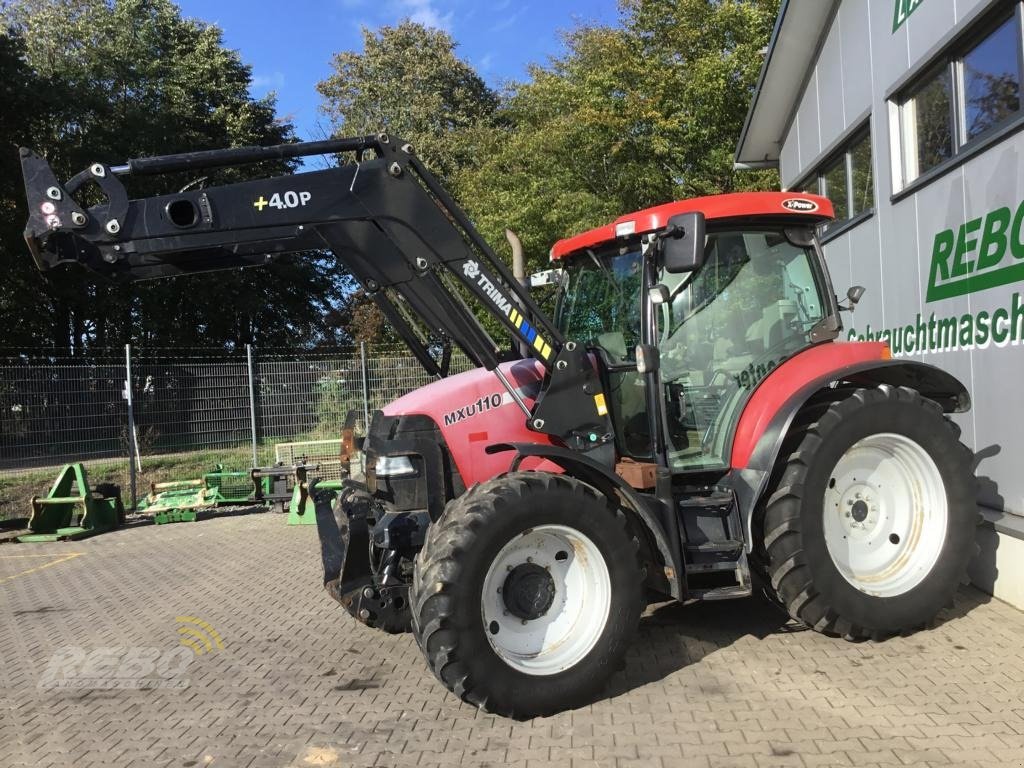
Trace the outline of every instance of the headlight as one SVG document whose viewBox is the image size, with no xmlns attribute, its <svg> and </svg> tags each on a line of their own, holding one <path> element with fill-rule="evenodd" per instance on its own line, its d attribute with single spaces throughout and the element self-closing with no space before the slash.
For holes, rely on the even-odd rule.
<svg viewBox="0 0 1024 768">
<path fill-rule="evenodd" d="M 408 456 L 381 456 L 377 458 L 375 466 L 375 473 L 378 477 L 387 476 L 391 477 L 412 475 L 416 474 L 416 470 Z"/>
</svg>

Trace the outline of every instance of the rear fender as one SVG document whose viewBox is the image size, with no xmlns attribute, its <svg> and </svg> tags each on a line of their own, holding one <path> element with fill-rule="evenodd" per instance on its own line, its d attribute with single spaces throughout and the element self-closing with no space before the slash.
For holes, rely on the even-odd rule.
<svg viewBox="0 0 1024 768">
<path fill-rule="evenodd" d="M 885 384 L 897 387 L 909 387 L 940 404 L 946 413 L 960 413 L 970 410 L 970 396 L 963 384 L 948 372 L 928 364 L 907 360 L 875 360 L 862 361 L 819 372 L 794 391 L 783 366 L 773 372 L 758 388 L 750 399 L 738 423 L 732 455 L 732 479 L 747 533 L 747 551 L 753 548 L 753 511 L 765 490 L 791 424 L 799 411 L 815 393 L 829 388 L 835 383 L 844 382 L 861 387 L 873 387 Z M 781 399 L 777 392 L 787 390 L 792 393 Z"/>
<path fill-rule="evenodd" d="M 652 507 L 661 505 L 654 496 L 637 492 L 607 466 L 575 451 L 558 446 L 534 443 L 500 443 L 486 447 L 486 453 L 491 454 L 515 451 L 517 455 L 511 464 L 510 471 L 516 471 L 523 458 L 535 457 L 543 458 L 563 469 L 566 473 L 591 485 L 617 504 L 623 503 L 647 531 L 664 563 L 664 579 L 667 583 L 669 596 L 678 600 L 686 593 L 683 583 L 682 555 L 678 541 L 673 541 L 666 534 L 665 526 Z M 664 514 L 675 514 L 675 510 L 669 508 Z"/>
</svg>

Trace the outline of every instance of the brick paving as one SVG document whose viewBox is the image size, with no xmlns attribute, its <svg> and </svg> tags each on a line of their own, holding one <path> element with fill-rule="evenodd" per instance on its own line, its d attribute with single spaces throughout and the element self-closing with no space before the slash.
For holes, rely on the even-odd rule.
<svg viewBox="0 0 1024 768">
<path fill-rule="evenodd" d="M 78 542 L 0 547 L 0 767 L 13 766 L 268 766 L 590 766 L 678 766 L 975 765 L 1024 766 L 1024 614 L 966 587 L 935 629 L 905 638 L 855 645 L 796 629 L 758 599 L 688 606 L 668 605 L 649 611 L 625 670 L 614 678 L 603 698 L 584 708 L 544 719 L 516 722 L 483 714 L 450 696 L 427 671 L 411 637 L 381 635 L 350 620 L 321 590 L 315 528 L 286 526 L 281 515 L 258 514 L 210 519 L 191 524 L 137 527 Z M 54 654 L 66 654 L 69 646 L 87 653 L 104 648 L 153 648 L 185 658 L 184 688 L 89 690 L 39 687 Z M 218 632 L 225 647 L 196 656 L 179 644 L 177 615 L 201 618 Z"/>
</svg>

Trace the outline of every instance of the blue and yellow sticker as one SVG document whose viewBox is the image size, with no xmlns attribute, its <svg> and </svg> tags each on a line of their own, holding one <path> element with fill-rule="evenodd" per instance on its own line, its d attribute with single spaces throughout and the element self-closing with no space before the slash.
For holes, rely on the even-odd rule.
<svg viewBox="0 0 1024 768">
<path fill-rule="evenodd" d="M 527 342 L 532 345 L 539 355 L 545 360 L 550 359 L 552 352 L 551 346 L 523 316 L 517 309 L 511 308 L 509 317 L 512 323 Z"/>
</svg>

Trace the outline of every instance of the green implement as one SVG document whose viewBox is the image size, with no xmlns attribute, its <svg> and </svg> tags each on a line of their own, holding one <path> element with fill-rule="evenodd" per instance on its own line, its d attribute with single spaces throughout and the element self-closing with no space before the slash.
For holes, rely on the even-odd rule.
<svg viewBox="0 0 1024 768">
<path fill-rule="evenodd" d="M 32 497 L 31 502 L 32 511 L 28 523 L 31 533 L 17 537 L 18 542 L 47 542 L 61 540 L 80 539 L 115 529 L 124 522 L 124 511 L 118 486 L 106 483 L 99 485 L 94 492 L 89 487 L 85 469 L 81 462 L 64 466 L 46 497 Z"/>
<path fill-rule="evenodd" d="M 218 492 L 216 487 L 209 487 L 204 479 L 152 483 L 150 494 L 137 503 L 137 510 L 152 517 L 156 524 L 175 522 L 195 521 L 197 510 L 210 508 L 216 505 Z"/>
<path fill-rule="evenodd" d="M 251 470 L 238 471 L 226 470 L 218 463 L 214 471 L 204 474 L 203 479 L 208 487 L 216 490 L 217 504 L 242 504 L 252 502 L 259 499 L 261 488 L 255 484 L 251 476 Z"/>
<path fill-rule="evenodd" d="M 292 497 L 289 503 L 289 513 L 286 525 L 316 525 L 316 518 L 313 501 L 308 498 L 308 486 L 304 488 L 302 483 L 296 483 L 293 489 Z M 316 487 L 321 491 L 329 492 L 332 506 L 337 495 L 343 486 L 343 480 L 325 480 L 319 482 Z"/>
<path fill-rule="evenodd" d="M 270 488 L 269 483 L 253 476 L 253 471 L 238 471 L 226 470 L 219 463 L 213 471 L 206 473 L 199 479 L 169 481 L 152 484 L 151 493 L 137 503 L 137 511 L 152 517 L 155 525 L 178 522 L 195 522 L 198 512 L 224 505 L 263 503 L 263 494 Z"/>
</svg>

